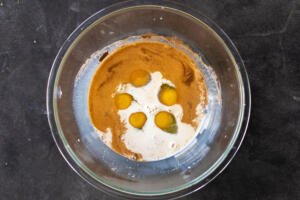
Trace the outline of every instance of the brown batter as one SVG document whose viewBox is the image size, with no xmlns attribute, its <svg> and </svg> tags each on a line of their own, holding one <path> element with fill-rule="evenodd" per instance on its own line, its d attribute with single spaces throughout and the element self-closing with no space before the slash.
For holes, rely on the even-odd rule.
<svg viewBox="0 0 300 200">
<path fill-rule="evenodd" d="M 136 42 L 123 46 L 110 55 L 100 58 L 103 60 L 93 78 L 89 93 L 89 111 L 92 122 L 96 128 L 103 132 L 110 127 L 112 134 L 112 148 L 122 155 L 138 160 L 142 159 L 140 154 L 130 151 L 122 141 L 121 138 L 126 129 L 118 114 L 118 110 L 115 105 L 112 95 L 115 92 L 118 85 L 129 83 L 130 74 L 135 70 L 140 69 L 144 69 L 150 73 L 158 71 L 167 79 L 174 83 L 178 94 L 178 102 L 182 107 L 184 112 L 182 121 L 196 127 L 198 124 L 192 121 L 197 117 L 196 108 L 199 103 L 201 98 L 206 105 L 207 101 L 207 92 L 204 78 L 194 61 L 182 51 L 164 43 L 147 41 Z"/>
</svg>

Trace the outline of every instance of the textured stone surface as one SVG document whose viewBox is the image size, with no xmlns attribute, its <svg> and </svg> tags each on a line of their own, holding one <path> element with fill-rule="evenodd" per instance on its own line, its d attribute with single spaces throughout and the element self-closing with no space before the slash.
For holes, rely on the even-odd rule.
<svg viewBox="0 0 300 200">
<path fill-rule="evenodd" d="M 205 188 L 183 199 L 238 200 L 291 200 L 300 199 L 300 157 L 299 153 L 300 143 L 300 42 L 300 1 L 264 0 L 226 1 L 209 0 L 197 1 L 187 0 L 182 2 L 202 12 L 211 18 L 225 30 L 235 43 L 243 58 L 249 75 L 251 85 L 253 105 L 248 133 L 239 152 L 227 169 L 214 181 Z M 117 1 L 107 0 L 103 1 L 91 0 L 70 1 L 7 0 L 0 0 L 0 199 L 8 200 L 21 199 L 27 200 L 38 199 L 42 200 L 51 199 L 73 200 L 96 199 L 114 199 L 96 190 L 79 178 L 67 165 L 58 151 L 52 139 L 48 125 L 45 104 L 46 83 L 51 64 L 59 48 L 68 35 L 87 17 L 102 8 Z"/>
</svg>

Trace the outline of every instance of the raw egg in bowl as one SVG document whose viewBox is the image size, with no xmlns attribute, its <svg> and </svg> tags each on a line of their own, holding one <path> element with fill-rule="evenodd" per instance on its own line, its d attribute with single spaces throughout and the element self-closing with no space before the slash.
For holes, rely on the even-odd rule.
<svg viewBox="0 0 300 200">
<path fill-rule="evenodd" d="M 250 108 L 250 89 L 246 71 L 238 52 L 229 38 L 216 24 L 196 11 L 167 1 L 156 2 L 138 1 L 130 1 L 111 6 L 96 13 L 86 20 L 71 34 L 63 45 L 54 61 L 49 78 L 47 92 L 47 101 L 48 117 L 54 140 L 68 164 L 83 178 L 97 188 L 109 193 L 129 198 L 152 199 L 168 199 L 186 195 L 201 188 L 217 176 L 229 163 L 237 151 L 244 137 L 249 118 Z"/>
</svg>

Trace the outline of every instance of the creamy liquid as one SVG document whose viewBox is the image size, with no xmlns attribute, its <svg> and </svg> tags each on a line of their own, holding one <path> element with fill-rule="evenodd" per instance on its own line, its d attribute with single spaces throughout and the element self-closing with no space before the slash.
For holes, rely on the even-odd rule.
<svg viewBox="0 0 300 200">
<path fill-rule="evenodd" d="M 161 85 L 165 83 L 169 85 L 174 86 L 172 82 L 164 78 L 160 72 L 151 73 L 151 81 L 146 86 L 138 88 L 135 87 L 130 84 L 122 84 L 118 86 L 116 93 L 123 93 L 123 92 L 131 94 L 135 100 L 127 109 L 118 111 L 121 121 L 123 121 L 127 130 L 125 132 L 122 136 L 123 141 L 129 150 L 141 154 L 144 161 L 150 161 L 162 159 L 173 155 L 178 151 L 185 147 L 193 139 L 196 134 L 196 129 L 189 124 L 182 122 L 183 110 L 181 105 L 177 104 L 170 106 L 166 106 L 161 104 L 157 96 L 160 89 Z M 156 126 L 154 122 L 154 115 L 160 111 L 167 111 L 172 113 L 175 117 L 177 122 L 178 130 L 177 134 L 171 134 L 163 131 Z M 130 114 L 135 112 L 141 112 L 145 113 L 147 117 L 147 121 L 142 129 L 137 129 L 131 126 L 128 121 Z M 106 133 L 100 132 L 105 143 L 111 147 L 111 134 L 109 129 Z M 201 110 L 200 105 L 197 109 Z"/>
<path fill-rule="evenodd" d="M 142 38 L 140 42 L 135 42 L 122 46 L 113 52 L 109 52 L 99 59 L 101 63 L 93 78 L 89 92 L 89 112 L 92 123 L 99 133 L 104 142 L 112 149 L 122 155 L 135 160 L 144 160 L 146 161 L 157 160 L 171 156 L 186 146 L 193 138 L 196 134 L 196 129 L 200 126 L 203 113 L 203 109 L 207 104 L 207 94 L 205 80 L 194 59 L 188 56 L 193 53 L 178 40 L 172 40 L 159 36 L 153 37 L 160 40 L 154 42 L 149 38 Z M 163 131 L 156 126 L 154 122 L 154 117 L 156 113 L 163 110 L 171 112 L 175 116 L 178 128 L 178 132 L 174 134 Z M 158 93 L 161 85 L 166 83 L 176 88 L 178 95 L 178 103 L 172 106 L 165 106 L 160 103 L 158 99 Z M 144 69 L 151 74 L 151 81 L 145 86 L 138 88 L 132 86 L 129 82 L 128 78 L 133 71 L 138 69 Z M 131 94 L 135 100 L 126 110 L 118 110 L 114 104 L 114 94 L 124 92 Z M 141 130 L 132 127 L 128 122 L 129 115 L 140 110 L 145 113 L 147 117 L 147 121 Z"/>
</svg>

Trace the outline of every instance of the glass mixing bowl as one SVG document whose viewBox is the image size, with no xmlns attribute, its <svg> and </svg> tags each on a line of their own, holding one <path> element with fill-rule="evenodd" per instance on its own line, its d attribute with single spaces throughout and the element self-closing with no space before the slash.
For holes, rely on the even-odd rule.
<svg viewBox="0 0 300 200">
<path fill-rule="evenodd" d="M 226 34 L 215 24 L 210 20 L 196 11 L 188 9 L 181 5 L 163 1 L 131 1 L 114 5 L 99 11 L 82 23 L 68 38 L 59 51 L 55 59 L 49 76 L 47 92 L 47 106 L 49 122 L 54 139 L 62 155 L 74 171 L 93 186 L 106 192 L 128 198 L 153 199 L 167 199 L 180 197 L 202 188 L 219 174 L 229 163 L 237 151 L 244 137 L 250 115 L 250 91 L 248 78 L 245 68 L 236 48 Z M 215 97 L 213 89 L 207 91 L 209 97 L 207 114 L 209 118 L 193 142 L 181 152 L 171 157 L 159 161 L 141 162 L 130 160 L 114 152 L 101 141 L 90 127 L 82 128 L 81 120 L 76 120 L 73 103 L 74 88 L 76 77 L 85 61 L 95 52 L 112 43 L 130 36 L 139 35 L 144 33 L 152 33 L 180 38 L 185 43 L 195 52 L 200 54 L 207 65 L 212 68 L 217 78 L 217 86 L 221 93 L 221 99 Z M 82 110 L 82 121 L 90 121 L 86 110 Z M 204 72 L 206 82 L 210 79 L 210 73 Z M 87 99 L 83 96 L 82 105 L 86 105 Z"/>
</svg>

